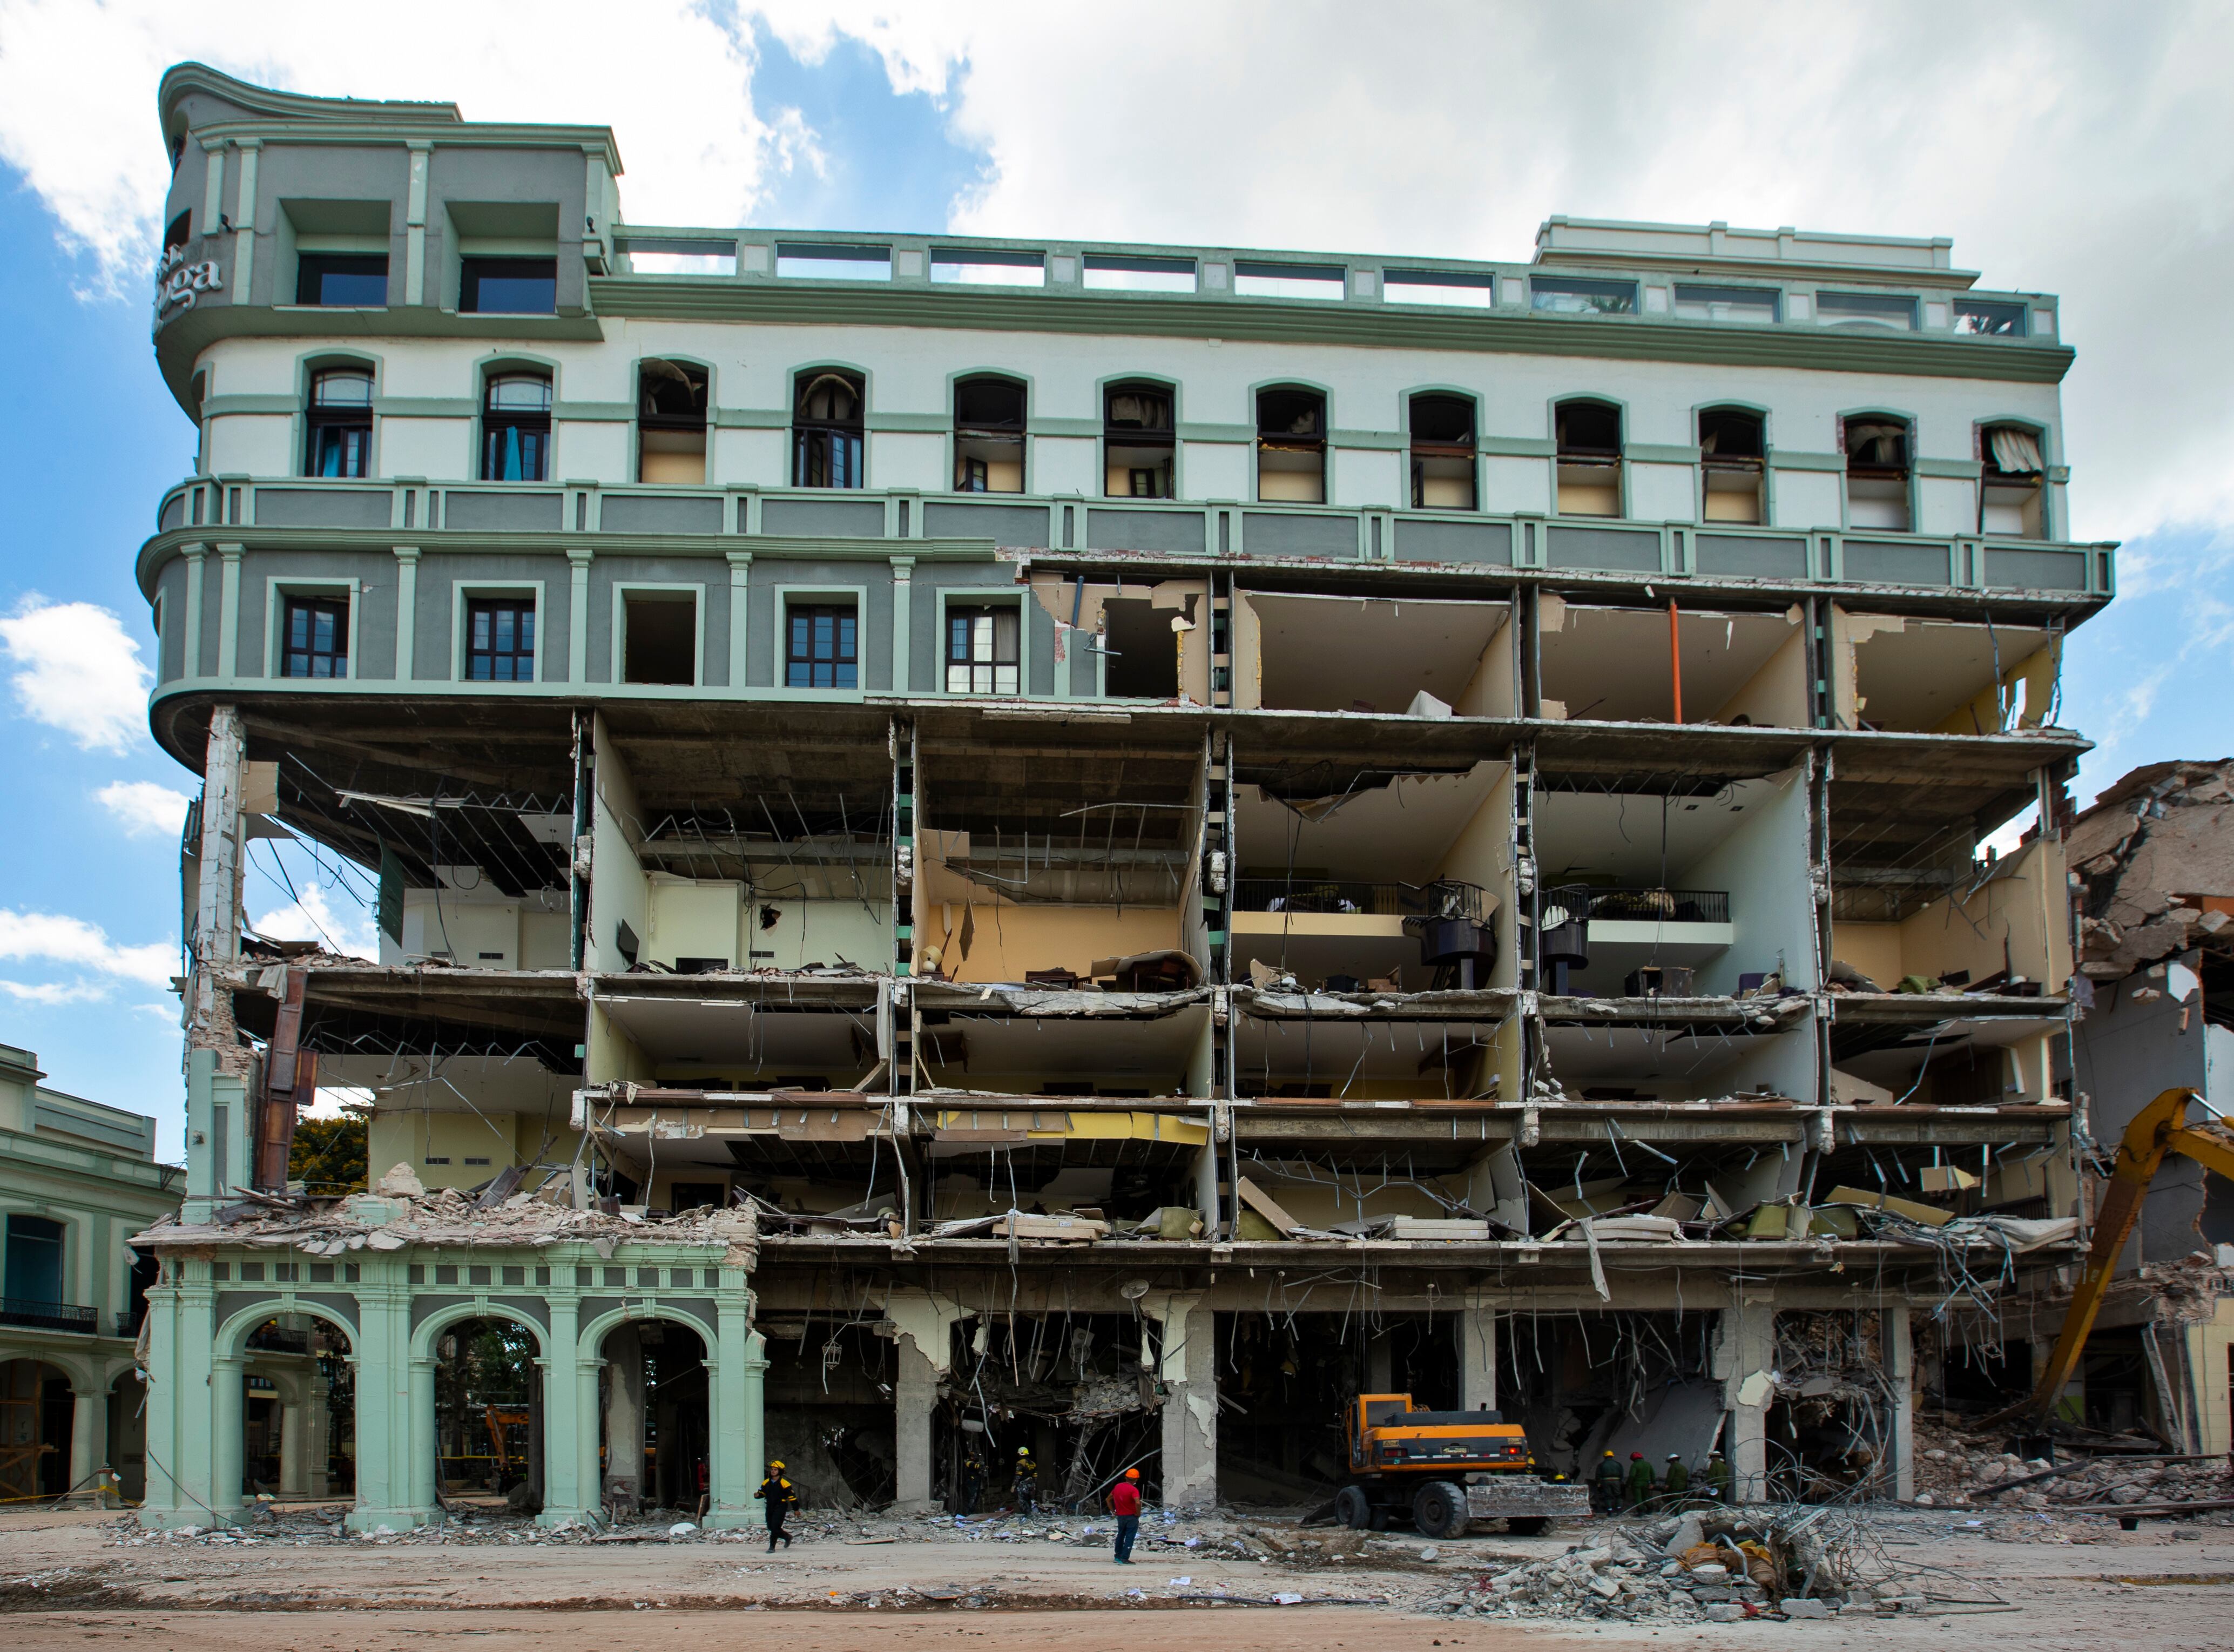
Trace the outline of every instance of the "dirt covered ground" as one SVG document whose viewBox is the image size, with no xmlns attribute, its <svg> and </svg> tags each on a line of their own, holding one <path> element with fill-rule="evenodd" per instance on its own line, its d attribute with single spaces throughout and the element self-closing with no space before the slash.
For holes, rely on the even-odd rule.
<svg viewBox="0 0 2234 1652">
<path fill-rule="evenodd" d="M 1407 1533 L 1360 1534 L 1299 1528 L 1293 1512 L 1146 1520 L 1133 1566 L 1112 1564 L 1106 1518 L 802 1519 L 794 1547 L 768 1557 L 761 1534 L 716 1534 L 653 1521 L 611 1533 L 547 1533 L 494 1510 L 464 1512 L 446 1528 L 408 1535 L 342 1536 L 336 1510 L 297 1509 L 250 1520 L 242 1531 L 152 1535 L 119 1514 L 18 1511 L 0 1515 L 0 1643 L 14 1649 L 101 1647 L 123 1652 L 417 1652 L 448 1640 L 486 1652 L 565 1648 L 568 1652 L 695 1652 L 776 1634 L 789 1652 L 914 1652 L 995 1638 L 1099 1652 L 1152 1641 L 1158 1651 L 1480 1652 L 1580 1639 L 1597 1648 L 1773 1645 L 1778 1651 L 1995 1646 L 2002 1652 L 2224 1649 L 2234 1613 L 2234 1526 L 2144 1520 L 2134 1533 L 2102 1517 L 1898 1509 L 1833 1512 L 1852 1581 L 1788 1616 L 1774 1596 L 1666 1554 L 1673 1521 L 1595 1520 L 1537 1538 L 1486 1534 L 1434 1544 Z"/>
</svg>

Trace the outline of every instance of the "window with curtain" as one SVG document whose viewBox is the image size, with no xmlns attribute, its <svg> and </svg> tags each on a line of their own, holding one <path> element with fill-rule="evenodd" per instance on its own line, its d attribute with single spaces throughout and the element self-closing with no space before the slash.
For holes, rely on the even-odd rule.
<svg viewBox="0 0 2234 1652">
<path fill-rule="evenodd" d="M 320 371 L 313 375 L 307 413 L 308 435 L 305 474 L 322 477 L 361 478 L 369 476 L 374 381 L 370 372 L 356 367 Z"/>
<path fill-rule="evenodd" d="M 949 693 L 980 695 L 1012 695 L 1020 692 L 1020 611 L 1014 604 L 994 606 L 950 606 L 947 611 L 946 689 Z"/>
<path fill-rule="evenodd" d="M 509 374 L 491 377 L 484 396 L 481 480 L 541 481 L 548 480 L 551 453 L 552 391 L 551 379 L 539 375 Z"/>
<path fill-rule="evenodd" d="M 532 599 L 523 596 L 469 599 L 467 604 L 467 658 L 468 680 L 505 682 L 534 681 L 535 610 Z"/>
<path fill-rule="evenodd" d="M 794 399 L 793 486 L 801 487 L 857 489 L 863 486 L 863 382 L 857 375 L 832 370 L 800 374 L 796 382 Z"/>
</svg>

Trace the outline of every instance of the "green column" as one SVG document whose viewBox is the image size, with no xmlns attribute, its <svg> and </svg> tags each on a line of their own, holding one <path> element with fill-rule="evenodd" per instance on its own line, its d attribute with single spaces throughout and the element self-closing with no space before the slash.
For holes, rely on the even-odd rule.
<svg viewBox="0 0 2234 1652">
<path fill-rule="evenodd" d="M 212 1360 L 208 1387 L 211 1409 L 208 1455 L 211 1490 L 206 1501 L 220 1518 L 242 1506 L 244 1427 L 244 1360 L 237 1355 Z"/>
<path fill-rule="evenodd" d="M 572 1363 L 576 1398 L 574 1408 L 574 1455 L 581 1481 L 580 1492 L 587 1506 L 602 1509 L 603 1477 L 598 1460 L 599 1409 L 598 1381 L 603 1362 L 595 1349 L 584 1350 L 578 1346 Z"/>
<path fill-rule="evenodd" d="M 764 1341 L 752 1327 L 751 1298 L 744 1290 L 727 1290 L 719 1300 L 717 1309 L 718 1369 L 712 1375 L 710 1502 L 706 1524 L 710 1526 L 756 1526 L 763 1524 L 762 1509 L 751 1495 L 760 1481 L 765 1437 L 763 1411 Z"/>
<path fill-rule="evenodd" d="M 579 1413 L 581 1399 L 578 1372 L 578 1304 L 575 1298 L 553 1296 L 547 1299 L 551 1326 L 543 1357 L 539 1361 L 544 1386 L 544 1506 L 539 1523 L 549 1526 L 588 1518 L 598 1507 L 594 1437 L 588 1459 L 582 1456 Z"/>
<path fill-rule="evenodd" d="M 359 1325 L 355 1348 L 356 1357 L 356 1503 L 348 1520 L 353 1530 L 407 1529 L 421 1521 L 410 1501 L 408 1461 L 409 1296 L 402 1262 L 367 1257 L 358 1292 Z"/>
<path fill-rule="evenodd" d="M 438 1514 L 435 1454 L 434 1357 L 431 1355 L 408 1356 L 405 1414 L 399 1430 L 408 1442 L 408 1470 L 404 1483 L 409 1487 L 408 1509 L 415 1524 L 430 1524 Z"/>
<path fill-rule="evenodd" d="M 141 1525 L 155 1528 L 209 1525 L 210 1365 L 213 1337 L 213 1292 L 206 1277 L 207 1264 L 173 1260 L 165 1264 L 170 1278 L 191 1266 L 204 1276 L 198 1283 L 179 1283 L 148 1292 L 150 1333 L 147 1407 L 147 1489 L 140 1512 Z"/>
</svg>

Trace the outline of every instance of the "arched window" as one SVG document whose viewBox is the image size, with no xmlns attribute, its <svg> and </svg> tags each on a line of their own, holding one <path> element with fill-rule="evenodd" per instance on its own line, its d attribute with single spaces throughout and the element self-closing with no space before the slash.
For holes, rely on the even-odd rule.
<svg viewBox="0 0 2234 1652">
<path fill-rule="evenodd" d="M 1414 508 L 1475 509 L 1477 501 L 1474 436 L 1474 404 L 1471 398 L 1447 394 L 1420 394 L 1409 398 L 1408 419 L 1411 449 L 1411 503 Z"/>
<path fill-rule="evenodd" d="M 1845 456 L 1846 527 L 1907 532 L 1911 526 L 1911 493 L 1912 434 L 1909 421 L 1895 415 L 1863 414 L 1845 416 L 1840 421 L 1840 446 Z"/>
<path fill-rule="evenodd" d="M 552 389 L 549 377 L 537 374 L 514 373 L 491 376 L 484 395 L 481 480 L 541 481 L 548 480 L 551 457 Z"/>
<path fill-rule="evenodd" d="M 1259 391 L 1257 397 L 1257 498 L 1265 500 L 1321 503 L 1325 501 L 1325 397 L 1317 391 L 1300 387 L 1277 387 Z"/>
<path fill-rule="evenodd" d="M 1705 408 L 1699 413 L 1697 435 L 1702 454 L 1702 517 L 1704 520 L 1758 524 L 1764 520 L 1765 431 L 1761 415 L 1744 408 Z"/>
<path fill-rule="evenodd" d="M 374 379 L 369 370 L 351 366 L 319 371 L 312 375 L 307 413 L 308 437 L 304 473 L 310 476 L 362 478 L 369 476 Z"/>
<path fill-rule="evenodd" d="M 801 487 L 857 489 L 864 486 L 863 462 L 864 385 L 859 375 L 833 369 L 803 372 L 796 376 L 794 398 L 793 486 Z"/>
<path fill-rule="evenodd" d="M 638 481 L 674 485 L 702 485 L 706 480 L 709 372 L 701 366 L 663 360 L 649 360 L 640 362 L 638 402 L 639 451 Z"/>
<path fill-rule="evenodd" d="M 1561 402 L 1554 408 L 1558 477 L 1556 509 L 1559 514 L 1617 517 L 1622 515 L 1622 473 L 1623 420 L 1620 408 L 1598 400 L 1583 399 Z"/>
<path fill-rule="evenodd" d="M 1023 493 L 1027 394 L 1021 382 L 997 376 L 982 376 L 958 381 L 954 389 L 955 489 L 960 492 Z"/>
<path fill-rule="evenodd" d="M 1173 392 L 1168 384 L 1135 381 L 1107 385 L 1104 395 L 1105 489 L 1109 496 L 1164 499 L 1175 497 Z"/>
<path fill-rule="evenodd" d="M 2045 462 L 2041 435 L 2030 427 L 2002 423 L 1979 427 L 1977 444 L 1983 467 L 1980 506 L 1980 532 L 1984 534 L 2034 539 L 2045 538 L 2044 500 Z"/>
</svg>

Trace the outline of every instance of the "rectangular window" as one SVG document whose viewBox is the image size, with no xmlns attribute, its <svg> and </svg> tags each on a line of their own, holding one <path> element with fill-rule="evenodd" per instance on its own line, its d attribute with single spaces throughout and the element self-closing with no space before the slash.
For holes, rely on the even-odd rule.
<svg viewBox="0 0 2234 1652">
<path fill-rule="evenodd" d="M 388 259 L 381 254 L 303 253 L 299 258 L 296 304 L 310 306 L 375 308 L 384 307 L 387 301 Z"/>
<path fill-rule="evenodd" d="M 997 606 L 957 606 L 947 609 L 947 692 L 957 694 L 1012 695 L 1020 692 L 1020 611 L 1014 604 Z"/>
<path fill-rule="evenodd" d="M 891 250 L 888 246 L 803 243 L 777 245 L 777 273 L 780 278 L 794 278 L 890 281 L 892 274 Z"/>
<path fill-rule="evenodd" d="M 62 1301 L 64 1232 L 62 1224 L 42 1217 L 18 1214 L 7 1217 L 4 1295 L 10 1303 L 34 1307 L 58 1306 Z"/>
<path fill-rule="evenodd" d="M 468 680 L 484 682 L 530 682 L 534 680 L 535 609 L 532 599 L 519 597 L 470 598 L 467 604 Z"/>
<path fill-rule="evenodd" d="M 1192 293 L 1197 290 L 1196 269 L 1192 259 L 1139 257 L 1088 253 L 1084 258 L 1083 285 L 1089 290 Z"/>
<path fill-rule="evenodd" d="M 1780 294 L 1775 290 L 1677 284 L 1675 288 L 1673 314 L 1679 319 L 1773 323 L 1780 318 Z"/>
<path fill-rule="evenodd" d="M 527 315 L 556 313 L 556 258 L 470 258 L 463 260 L 459 307 L 461 313 Z"/>
<path fill-rule="evenodd" d="M 1344 297 L 1345 270 L 1341 266 L 1323 266 L 1239 261 L 1235 265 L 1234 291 L 1238 296 L 1293 298 L 1338 302 Z"/>
<path fill-rule="evenodd" d="M 292 678 L 347 678 L 349 601 L 345 597 L 286 598 L 284 611 L 282 676 Z"/>
<path fill-rule="evenodd" d="M 930 278 L 934 284 L 1042 286 L 1045 284 L 1044 258 L 1042 253 L 973 249 L 933 248 L 931 256 Z"/>
<path fill-rule="evenodd" d="M 852 604 L 794 604 L 787 607 L 788 638 L 786 685 L 792 688 L 853 689 L 859 687 L 857 612 Z"/>
<path fill-rule="evenodd" d="M 630 591 L 624 597 L 623 679 L 628 683 L 689 686 L 696 682 L 696 603 L 691 592 Z"/>
<path fill-rule="evenodd" d="M 1383 273 L 1383 295 L 1386 302 L 1417 304 L 1487 309 L 1493 304 L 1493 278 L 1486 274 L 1478 276 L 1461 272 L 1411 271 L 1391 269 Z"/>
<path fill-rule="evenodd" d="M 1897 330 L 1914 330 L 1916 326 L 1916 304 L 1914 298 L 1904 295 L 1819 292 L 1816 297 L 1818 316 L 1823 323 L 1836 325 L 1857 324 L 1883 327 Z"/>
<path fill-rule="evenodd" d="M 2026 308 L 2022 304 L 1990 302 L 1973 299 L 1956 299 L 1953 308 L 1953 330 L 1958 334 L 2022 338 L 2027 335 Z"/>
<path fill-rule="evenodd" d="M 1536 312 L 1571 314 L 1634 314 L 1636 310 L 1636 284 L 1632 282 L 1532 278 L 1530 284 L 1530 308 Z"/>
</svg>

